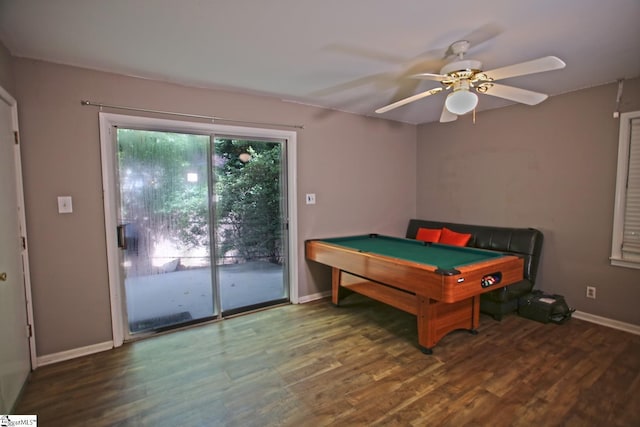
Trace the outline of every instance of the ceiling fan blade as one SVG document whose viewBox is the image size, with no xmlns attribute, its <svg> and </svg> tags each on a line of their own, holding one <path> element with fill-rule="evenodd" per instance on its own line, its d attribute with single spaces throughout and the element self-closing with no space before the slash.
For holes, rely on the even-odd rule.
<svg viewBox="0 0 640 427">
<path fill-rule="evenodd" d="M 314 91 L 309 94 L 312 96 L 317 96 L 322 97 L 358 88 L 367 85 L 372 85 L 386 89 L 393 86 L 395 78 L 391 73 L 380 73 L 366 76 L 325 88 Z"/>
<path fill-rule="evenodd" d="M 458 116 L 450 112 L 446 107 L 447 106 L 443 106 L 443 108 L 440 119 L 440 122 L 443 123 L 449 122 L 457 120 Z"/>
<path fill-rule="evenodd" d="M 491 70 L 484 72 L 486 76 L 495 81 L 508 78 L 524 75 L 560 69 L 564 68 L 567 65 L 561 60 L 554 56 L 548 56 L 533 60 Z"/>
<path fill-rule="evenodd" d="M 529 105 L 535 105 L 547 99 L 548 95 L 523 89 L 500 84 L 493 83 L 485 92 L 480 92 L 489 95 L 498 97 L 521 103 Z"/>
<path fill-rule="evenodd" d="M 431 89 L 426 91 L 400 100 L 388 105 L 375 110 L 376 113 L 381 114 L 391 110 L 402 106 L 440 92 L 444 89 L 442 87 Z"/>
<path fill-rule="evenodd" d="M 417 79 L 432 80 L 441 82 L 450 77 L 447 76 L 442 74 L 426 73 L 420 73 L 418 74 L 414 74 L 409 76 L 410 78 Z"/>
</svg>

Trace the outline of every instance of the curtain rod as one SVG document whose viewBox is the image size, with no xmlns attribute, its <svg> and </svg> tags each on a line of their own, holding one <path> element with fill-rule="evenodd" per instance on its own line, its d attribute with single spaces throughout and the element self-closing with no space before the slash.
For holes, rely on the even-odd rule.
<svg viewBox="0 0 640 427">
<path fill-rule="evenodd" d="M 107 108 L 124 110 L 169 115 L 184 117 L 210 120 L 212 123 L 218 121 L 247 124 L 280 127 L 284 127 L 300 129 L 304 129 L 304 125 L 293 125 L 276 123 L 262 122 L 249 121 L 229 119 L 221 117 L 191 114 L 167 111 L 121 106 L 97 103 L 87 100 L 81 100 L 81 105 L 86 106 L 93 106 L 101 108 Z"/>
</svg>

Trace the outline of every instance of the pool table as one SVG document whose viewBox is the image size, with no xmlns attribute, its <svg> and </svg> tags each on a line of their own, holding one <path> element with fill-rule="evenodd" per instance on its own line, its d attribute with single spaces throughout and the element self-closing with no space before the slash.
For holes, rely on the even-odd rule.
<svg viewBox="0 0 640 427">
<path fill-rule="evenodd" d="M 491 291 L 496 284 L 502 287 L 515 283 L 523 279 L 523 259 L 516 256 L 474 248 L 453 246 L 374 234 L 307 240 L 305 247 L 307 259 L 330 266 L 332 270 L 332 303 L 338 306 L 342 287 L 361 294 L 417 316 L 418 341 L 422 351 L 430 355 L 434 346 L 449 332 L 460 329 L 466 329 L 475 334 L 479 323 L 479 306 L 480 294 Z"/>
</svg>

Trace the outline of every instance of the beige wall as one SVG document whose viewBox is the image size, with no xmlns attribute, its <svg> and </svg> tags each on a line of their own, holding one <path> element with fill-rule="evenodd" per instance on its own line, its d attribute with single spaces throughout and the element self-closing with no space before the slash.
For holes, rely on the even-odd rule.
<svg viewBox="0 0 640 427">
<path fill-rule="evenodd" d="M 467 116 L 449 124 L 432 123 L 419 126 L 417 153 L 417 214 L 420 218 L 487 225 L 532 227 L 539 228 L 545 235 L 542 263 L 537 287 L 566 296 L 570 304 L 578 310 L 624 322 L 640 325 L 640 270 L 614 267 L 609 264 L 615 188 L 619 121 L 612 118 L 617 92 L 617 84 L 610 84 L 553 97 L 535 107 L 515 106 L 478 113 L 475 126 Z M 621 111 L 640 110 L 640 79 L 625 82 Z M 586 285 L 597 286 L 597 300 L 585 298 Z"/>
<path fill-rule="evenodd" d="M 111 340 L 111 330 L 101 180 L 97 108 L 80 106 L 81 99 L 113 104 L 268 122 L 303 124 L 306 128 L 298 132 L 298 186 L 299 288 L 302 297 L 331 289 L 326 269 L 308 265 L 304 258 L 304 239 L 349 233 L 372 232 L 403 235 L 407 219 L 415 215 L 416 169 L 415 160 L 417 127 L 289 103 L 272 98 L 188 87 L 24 59 L 13 58 L 14 73 L 21 125 L 27 217 L 30 248 L 35 323 L 38 354 L 42 356 Z M 57 214 L 56 196 L 72 195 L 74 212 L 68 216 Z M 317 205 L 304 205 L 304 193 L 317 193 Z"/>
<path fill-rule="evenodd" d="M 0 41 L 0 86 L 8 92 L 13 95 L 14 90 L 13 85 L 13 78 L 11 68 L 11 64 L 12 58 L 9 52 L 4 45 Z"/>
</svg>

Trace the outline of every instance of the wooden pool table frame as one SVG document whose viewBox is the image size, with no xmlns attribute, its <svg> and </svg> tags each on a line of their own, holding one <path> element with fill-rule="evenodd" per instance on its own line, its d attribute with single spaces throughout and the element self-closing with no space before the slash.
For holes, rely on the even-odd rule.
<svg viewBox="0 0 640 427">
<path fill-rule="evenodd" d="M 500 286 L 507 286 L 523 279 L 523 258 L 507 255 L 455 268 L 459 273 L 446 275 L 436 271 L 439 267 L 348 248 L 320 240 L 308 240 L 305 246 L 307 259 L 332 267 L 332 301 L 335 306 L 339 304 L 341 287 L 361 294 L 417 316 L 418 341 L 423 353 L 431 354 L 434 346 L 447 334 L 457 329 L 466 329 L 475 334 L 479 323 L 479 308 L 480 294 L 493 290 L 494 286 L 482 287 L 481 282 L 485 276 L 497 273 L 501 274 Z"/>
</svg>

